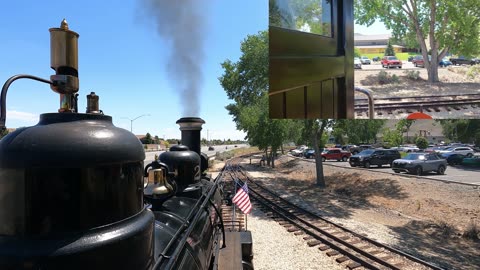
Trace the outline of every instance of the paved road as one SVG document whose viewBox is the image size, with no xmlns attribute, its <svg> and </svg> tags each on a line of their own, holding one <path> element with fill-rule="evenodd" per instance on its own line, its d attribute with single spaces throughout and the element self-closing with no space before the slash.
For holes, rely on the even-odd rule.
<svg viewBox="0 0 480 270">
<path fill-rule="evenodd" d="M 426 178 L 440 180 L 445 180 L 463 183 L 473 184 L 480 185 L 480 168 L 475 168 L 464 166 L 447 166 L 447 171 L 446 169 L 445 175 L 438 175 L 435 173 L 431 173 L 422 175 L 422 178 Z M 348 162 L 342 162 L 328 160 L 323 164 L 330 165 L 351 168 Z M 380 168 L 372 168 L 368 170 L 394 174 L 395 174 L 389 166 L 383 166 Z M 366 170 L 365 168 L 360 168 L 356 167 L 355 169 L 359 169 Z M 313 162 L 313 159 L 308 161 Z M 404 173 L 400 173 L 403 175 Z"/>
<path fill-rule="evenodd" d="M 362 65 L 362 69 L 356 69 L 356 71 L 369 70 L 389 70 L 387 69 L 382 67 L 379 61 L 377 65 L 377 63 L 375 63 L 368 65 Z M 414 67 L 414 66 L 411 62 L 405 61 L 403 61 L 402 64 L 402 69 L 412 69 L 416 70 L 423 69 L 425 68 L 418 67 Z M 459 66 L 450 66 L 456 68 L 461 67 Z M 393 68 L 390 70 L 395 70 L 398 68 Z"/>
<path fill-rule="evenodd" d="M 201 147 L 201 152 L 206 154 L 209 156 L 216 154 L 218 152 L 223 152 L 235 149 L 234 145 L 218 145 L 214 146 L 215 150 L 211 151 L 208 150 L 208 147 L 205 146 Z M 145 152 L 146 157 L 144 161 L 145 166 L 146 165 L 153 161 L 154 159 L 155 154 L 159 155 L 164 151 L 154 151 L 150 152 Z M 239 144 L 238 143 L 237 148 L 244 148 L 249 146 L 246 144 Z"/>
</svg>

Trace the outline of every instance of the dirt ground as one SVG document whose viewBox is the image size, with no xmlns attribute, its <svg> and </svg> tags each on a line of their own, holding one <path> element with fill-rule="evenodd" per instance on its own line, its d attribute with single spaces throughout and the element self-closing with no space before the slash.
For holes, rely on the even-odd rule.
<svg viewBox="0 0 480 270">
<path fill-rule="evenodd" d="M 427 82 L 427 71 L 425 68 L 419 69 L 414 69 L 409 71 L 420 71 L 420 79 L 415 81 L 408 78 L 405 74 L 406 70 L 400 69 L 382 69 L 392 76 L 394 74 L 400 77 L 400 83 L 394 84 L 379 84 L 378 79 L 379 70 L 355 70 L 355 86 L 364 87 L 371 90 L 375 98 L 392 97 L 420 96 L 439 95 L 462 94 L 476 94 L 480 93 L 480 76 L 469 77 L 467 75 L 469 67 L 468 66 L 457 67 L 439 68 L 439 76 L 440 82 L 433 84 Z M 358 94 L 358 98 L 364 98 L 364 95 Z"/>
<path fill-rule="evenodd" d="M 342 168 L 324 165 L 324 173 L 327 187 L 323 190 L 315 184 L 315 164 L 283 155 L 276 162 L 277 168 L 260 167 L 257 162 L 251 165 L 246 161 L 242 164 L 255 179 L 262 180 L 263 184 L 275 190 L 284 197 L 315 211 L 360 233 L 365 233 L 370 237 L 448 269 L 480 269 L 480 243 L 478 239 L 480 230 L 480 187 L 476 187 L 446 183 L 379 173 Z"/>
</svg>

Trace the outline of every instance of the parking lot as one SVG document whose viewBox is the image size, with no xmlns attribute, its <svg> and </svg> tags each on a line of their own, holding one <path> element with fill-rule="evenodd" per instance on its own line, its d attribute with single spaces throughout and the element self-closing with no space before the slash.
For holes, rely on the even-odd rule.
<svg viewBox="0 0 480 270">
<path fill-rule="evenodd" d="M 388 69 L 382 67 L 380 63 L 381 62 L 374 62 L 371 64 L 366 64 L 362 65 L 362 69 L 356 69 L 356 71 L 367 70 L 388 70 Z M 420 67 L 415 67 L 413 64 L 413 63 L 406 61 L 402 61 L 402 69 L 404 70 L 408 70 L 412 69 L 417 70 L 425 69 L 426 68 Z M 452 65 L 448 67 L 456 68 L 460 68 L 462 66 L 456 66 Z M 396 69 L 397 68 L 393 68 L 389 70 L 392 70 Z M 438 67 L 440 68 L 438 69 L 444 69 L 442 68 Z"/>
<path fill-rule="evenodd" d="M 456 165 L 458 166 L 447 166 L 447 168 L 444 175 L 438 175 L 434 173 L 430 173 L 422 175 L 421 177 L 440 180 L 445 180 L 463 183 L 473 184 L 480 185 L 480 168 L 476 168 L 464 166 Z M 323 164 L 326 165 L 337 166 L 351 168 L 350 164 L 347 162 L 341 162 L 328 160 Z M 383 166 L 380 168 L 376 168 L 374 167 L 367 170 L 395 174 L 389 166 Z M 354 169 L 361 169 L 366 170 L 368 169 L 355 167 Z M 417 176 L 409 175 L 408 176 L 415 177 Z M 400 174 L 405 174 L 404 172 Z"/>
</svg>

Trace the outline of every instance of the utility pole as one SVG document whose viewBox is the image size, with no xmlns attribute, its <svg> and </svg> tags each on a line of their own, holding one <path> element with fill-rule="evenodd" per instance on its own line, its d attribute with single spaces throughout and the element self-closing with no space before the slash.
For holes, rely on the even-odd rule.
<svg viewBox="0 0 480 270">
<path fill-rule="evenodd" d="M 138 116 L 135 118 L 131 119 L 126 117 L 121 117 L 127 119 L 131 121 L 131 128 L 130 130 L 132 134 L 133 132 L 133 122 L 138 119 L 145 116 L 150 116 L 150 114 L 145 114 Z"/>
</svg>

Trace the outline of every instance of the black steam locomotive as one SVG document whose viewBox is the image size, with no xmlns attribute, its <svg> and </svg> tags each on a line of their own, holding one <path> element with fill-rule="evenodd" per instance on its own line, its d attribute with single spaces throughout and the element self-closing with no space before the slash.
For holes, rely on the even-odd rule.
<svg viewBox="0 0 480 270">
<path fill-rule="evenodd" d="M 158 159 L 144 167 L 145 153 L 141 143 L 132 133 L 114 126 L 111 117 L 103 114 L 99 107 L 99 98 L 94 92 L 87 96 L 87 113 L 78 113 L 77 98 L 79 89 L 77 51 L 78 34 L 70 30 L 64 19 L 60 28 L 51 28 L 51 66 L 57 73 L 47 80 L 28 75 L 18 75 L 8 79 L 2 89 L 0 127 L 5 129 L 6 109 L 6 93 L 11 83 L 20 78 L 32 79 L 49 84 L 54 91 L 60 94 L 60 107 L 57 113 L 41 114 L 39 123 L 35 126 L 17 129 L 0 140 L 0 269 L 243 269 L 252 269 L 251 261 L 252 255 L 251 245 L 238 237 L 227 237 L 240 240 L 230 243 L 226 239 L 220 208 L 224 200 L 223 193 L 224 185 L 220 178 L 213 179 L 204 172 L 208 166 L 208 157 L 200 152 L 200 132 L 203 120 L 196 117 L 188 117 L 178 120 L 182 134 L 182 143 L 161 154 Z M 239 265 L 218 264 L 223 251 L 231 245 L 242 245 L 231 250 L 242 250 L 241 258 L 232 258 L 231 262 L 240 261 Z M 227 234 L 243 233 L 242 239 L 246 232 L 227 232 Z"/>
</svg>

